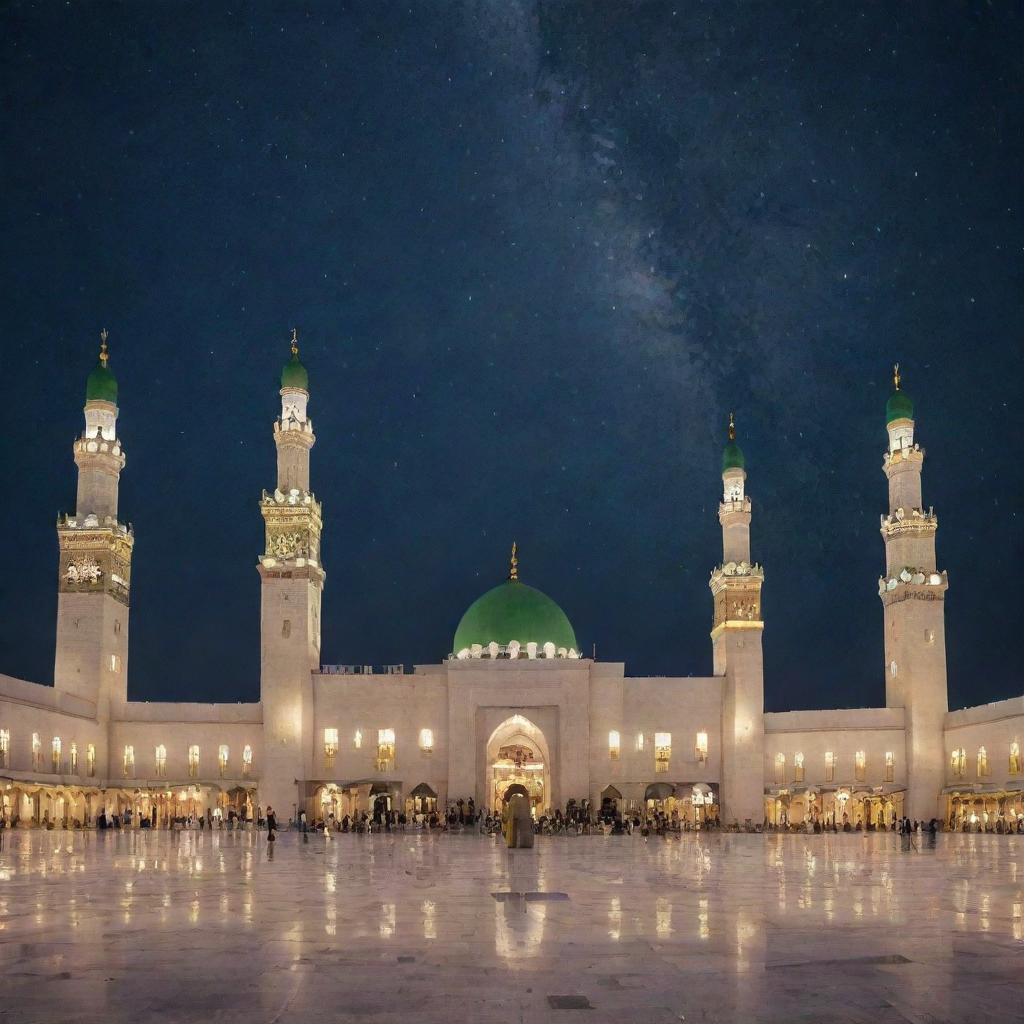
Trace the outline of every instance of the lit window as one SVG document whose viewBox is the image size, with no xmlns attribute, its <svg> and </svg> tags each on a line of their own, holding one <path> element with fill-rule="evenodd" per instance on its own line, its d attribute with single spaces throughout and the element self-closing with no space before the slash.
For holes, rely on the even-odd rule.
<svg viewBox="0 0 1024 1024">
<path fill-rule="evenodd" d="M 10 750 L 10 732 L 8 729 L 0 730 L 0 767 L 5 768 L 9 768 Z"/>
<path fill-rule="evenodd" d="M 785 754 L 780 752 L 775 755 L 775 780 L 776 784 L 784 784 L 786 780 L 785 777 L 786 759 Z"/>
<path fill-rule="evenodd" d="M 377 771 L 386 771 L 394 768 L 395 754 L 395 729 L 378 729 L 377 764 Z"/>
<path fill-rule="evenodd" d="M 218 763 L 220 776 L 223 777 L 227 774 L 229 763 L 229 749 L 228 745 L 220 744 L 218 752 Z"/>
<path fill-rule="evenodd" d="M 835 769 L 835 754 L 832 750 L 825 753 L 825 780 L 829 782 L 834 781 Z"/>
<path fill-rule="evenodd" d="M 794 782 L 804 782 L 804 755 L 800 752 L 794 753 Z"/>
<path fill-rule="evenodd" d="M 118 672 L 120 668 L 120 656 L 112 653 L 110 656 L 109 666 L 111 672 Z"/>
<path fill-rule="evenodd" d="M 74 775 L 78 775 L 78 751 L 76 742 L 72 742 L 70 746 L 69 756 L 70 762 L 70 773 Z"/>
<path fill-rule="evenodd" d="M 157 777 L 164 777 L 166 774 L 166 761 L 167 753 L 165 745 L 161 744 L 156 746 L 155 751 L 155 769 Z"/>
<path fill-rule="evenodd" d="M 696 734 L 695 747 L 695 759 L 699 762 L 706 762 L 708 757 L 708 736 L 706 732 L 701 731 Z"/>
<path fill-rule="evenodd" d="M 855 779 L 858 781 L 864 781 L 866 776 L 866 753 L 862 750 L 855 753 Z"/>
<path fill-rule="evenodd" d="M 982 746 L 978 748 L 977 759 L 977 773 L 978 777 L 985 777 L 989 775 L 989 768 L 986 748 Z"/>
<path fill-rule="evenodd" d="M 953 775 L 960 777 L 965 776 L 966 766 L 966 757 L 964 748 L 957 748 L 952 751 L 951 758 L 951 770 Z"/>
<path fill-rule="evenodd" d="M 671 756 L 671 733 L 665 732 L 656 732 L 654 737 L 655 753 L 655 764 L 656 772 L 667 772 Z"/>
<path fill-rule="evenodd" d="M 41 768 L 41 743 L 38 733 L 32 733 L 32 766 L 34 771 L 39 771 Z"/>
<path fill-rule="evenodd" d="M 609 757 L 613 760 L 618 760 L 620 756 L 620 733 L 616 730 L 610 730 L 608 736 Z"/>
<path fill-rule="evenodd" d="M 242 759 L 242 770 L 244 776 L 248 776 L 251 771 L 253 760 L 253 753 L 251 745 L 247 745 L 243 748 Z"/>
<path fill-rule="evenodd" d="M 894 752 L 888 751 L 885 755 L 885 782 L 894 782 L 895 766 L 895 757 Z"/>
<path fill-rule="evenodd" d="M 52 769 L 53 773 L 60 773 L 61 769 L 62 741 L 58 735 L 52 738 Z"/>
<path fill-rule="evenodd" d="M 636 743 L 636 748 L 638 752 L 644 752 L 644 735 L 642 732 L 637 734 Z"/>
<path fill-rule="evenodd" d="M 125 745 L 123 753 L 123 773 L 125 777 L 132 777 L 134 774 L 135 763 L 134 754 L 134 749 L 132 745 Z"/>
<path fill-rule="evenodd" d="M 361 749 L 362 741 L 363 736 L 361 730 L 357 729 L 354 735 L 354 746 L 356 750 Z"/>
<path fill-rule="evenodd" d="M 86 772 L 87 776 L 91 777 L 95 775 L 96 759 L 96 752 L 95 745 L 91 743 L 87 745 L 86 754 Z"/>
<path fill-rule="evenodd" d="M 897 663 L 894 659 L 890 664 L 890 673 L 893 678 L 896 678 L 898 674 L 898 667 Z"/>
<path fill-rule="evenodd" d="M 432 730 L 428 728 L 420 729 L 419 740 L 419 745 L 421 750 L 426 753 L 430 753 L 433 751 L 434 741 Z"/>
<path fill-rule="evenodd" d="M 1019 774 L 1021 770 L 1021 761 L 1020 744 L 1015 741 L 1010 743 L 1009 762 L 1009 773 L 1013 775 Z"/>
<path fill-rule="evenodd" d="M 337 728 L 324 728 L 324 756 L 326 767 L 330 768 L 334 766 L 335 758 L 338 751 L 339 743 L 339 733 Z"/>
<path fill-rule="evenodd" d="M 198 745 L 191 745 L 188 749 L 188 773 L 189 777 L 197 777 L 199 773 L 200 749 Z"/>
</svg>

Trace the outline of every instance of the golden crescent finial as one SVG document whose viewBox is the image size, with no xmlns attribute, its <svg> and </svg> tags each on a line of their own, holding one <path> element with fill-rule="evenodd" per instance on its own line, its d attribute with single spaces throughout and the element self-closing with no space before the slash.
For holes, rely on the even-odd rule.
<svg viewBox="0 0 1024 1024">
<path fill-rule="evenodd" d="M 297 328 L 292 327 L 291 346 L 291 351 L 293 355 L 297 355 L 298 353 Z"/>
<path fill-rule="evenodd" d="M 103 328 L 100 333 L 101 341 L 100 352 L 99 357 L 101 365 L 106 369 L 109 358 L 107 343 L 107 339 L 109 335 L 107 329 Z"/>
<path fill-rule="evenodd" d="M 728 439 L 731 441 L 735 441 L 736 435 L 734 413 L 730 411 L 729 416 Z"/>
<path fill-rule="evenodd" d="M 510 561 L 510 568 L 508 580 L 512 581 L 518 581 L 518 569 L 517 546 L 516 542 L 513 540 Z"/>
<path fill-rule="evenodd" d="M 901 378 L 898 361 L 894 364 L 893 375 L 893 379 L 894 389 L 899 392 L 900 388 Z"/>
</svg>

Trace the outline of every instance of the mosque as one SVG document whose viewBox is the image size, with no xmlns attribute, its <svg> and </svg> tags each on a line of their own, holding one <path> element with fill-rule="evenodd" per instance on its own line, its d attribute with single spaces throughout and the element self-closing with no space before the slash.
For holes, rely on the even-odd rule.
<svg viewBox="0 0 1024 1024">
<path fill-rule="evenodd" d="M 731 422 L 722 462 L 722 558 L 711 570 L 713 675 L 706 678 L 629 678 L 623 664 L 584 657 L 569 618 L 553 600 L 521 579 L 514 546 L 508 576 L 468 607 L 441 664 L 374 668 L 321 664 L 321 603 L 326 576 L 320 555 L 322 509 L 310 486 L 310 453 L 316 439 L 309 413 L 310 386 L 295 338 L 281 375 L 280 414 L 273 427 L 278 480 L 260 499 L 266 542 L 257 564 L 261 591 L 261 700 L 251 704 L 150 703 L 129 700 L 127 679 L 133 531 L 119 518 L 118 485 L 126 460 L 118 425 L 118 392 L 104 333 L 98 362 L 87 377 L 83 432 L 72 448 L 78 473 L 75 510 L 58 517 L 58 607 L 53 685 L 0 676 L 0 800 L 6 820 L 26 827 L 92 825 L 101 807 L 164 824 L 181 815 L 275 808 L 279 820 L 386 808 L 419 813 L 472 797 L 477 807 L 498 807 L 510 785 L 525 786 L 536 813 L 588 800 L 591 808 L 672 810 L 695 825 L 715 817 L 724 825 L 798 824 L 810 818 L 875 826 L 901 816 L 944 819 L 955 827 L 983 827 L 1024 816 L 1021 743 L 1024 738 L 1024 697 L 950 712 L 947 703 L 944 607 L 948 578 L 936 563 L 937 516 L 922 498 L 923 449 L 915 439 L 914 408 L 896 373 L 886 412 L 887 444 L 881 461 L 889 498 L 879 526 L 886 556 L 878 587 L 883 615 L 886 707 L 765 713 L 760 592 L 766 575 L 750 553 L 751 505 L 745 461 Z"/>
</svg>

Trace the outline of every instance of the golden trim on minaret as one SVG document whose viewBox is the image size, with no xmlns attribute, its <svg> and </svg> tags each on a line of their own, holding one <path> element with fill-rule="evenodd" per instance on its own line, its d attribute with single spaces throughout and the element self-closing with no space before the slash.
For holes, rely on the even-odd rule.
<svg viewBox="0 0 1024 1024">
<path fill-rule="evenodd" d="M 109 355 L 107 341 L 109 335 L 107 330 L 105 328 L 100 331 L 101 342 L 99 358 L 101 365 L 106 369 L 109 358 Z"/>
<path fill-rule="evenodd" d="M 508 579 L 511 581 L 518 581 L 518 569 L 517 546 L 516 542 L 513 540 L 510 559 L 510 567 Z"/>
<path fill-rule="evenodd" d="M 899 368 L 899 363 L 895 362 L 893 370 L 893 383 L 895 391 L 899 391 L 900 389 L 901 378 Z"/>
<path fill-rule="evenodd" d="M 728 438 L 731 441 L 735 441 L 736 435 L 734 413 L 730 411 L 729 415 Z"/>
</svg>

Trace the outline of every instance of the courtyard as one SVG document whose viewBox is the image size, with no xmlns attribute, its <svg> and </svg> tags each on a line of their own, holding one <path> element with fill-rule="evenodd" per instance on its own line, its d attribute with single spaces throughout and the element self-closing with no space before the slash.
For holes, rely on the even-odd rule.
<svg viewBox="0 0 1024 1024">
<path fill-rule="evenodd" d="M 509 851 L 493 839 L 473 834 L 309 835 L 285 833 L 270 850 L 263 835 L 241 832 L 82 832 L 7 831 L 0 860 L 3 1021 L 223 1021 L 268 1024 L 278 1021 L 521 1021 L 710 1022 L 723 1021 L 1006 1022 L 1024 1019 L 1024 838 L 956 833 L 901 853 L 898 836 L 889 834 L 789 835 L 690 834 L 674 840 L 623 836 L 540 837 L 534 850 Z"/>
</svg>

